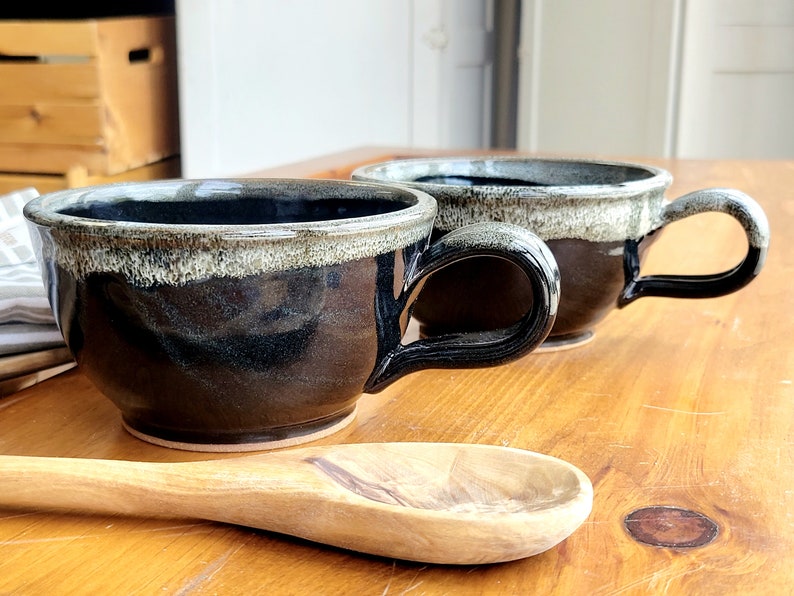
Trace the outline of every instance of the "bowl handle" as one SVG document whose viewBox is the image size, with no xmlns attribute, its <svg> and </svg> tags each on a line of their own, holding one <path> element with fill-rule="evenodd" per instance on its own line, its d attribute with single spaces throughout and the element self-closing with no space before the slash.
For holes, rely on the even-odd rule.
<svg viewBox="0 0 794 596">
<path fill-rule="evenodd" d="M 551 251 L 536 235 L 521 227 L 505 223 L 489 222 L 468 225 L 444 235 L 422 253 L 412 271 L 407 274 L 404 292 L 408 297 L 409 308 L 416 299 L 425 280 L 434 272 L 453 263 L 470 257 L 487 256 L 504 258 L 520 267 L 528 277 L 533 289 L 533 300 L 529 311 L 515 324 L 507 328 L 484 332 L 450 334 L 419 339 L 406 345 L 401 344 L 380 359 L 364 388 L 365 392 L 377 392 L 404 375 L 426 368 L 468 368 L 493 366 L 517 359 L 536 348 L 548 335 L 555 320 L 559 301 L 559 270 Z"/>
<path fill-rule="evenodd" d="M 737 190 L 713 188 L 693 192 L 667 204 L 662 214 L 662 226 L 693 215 L 708 212 L 721 212 L 734 217 L 744 229 L 748 242 L 748 250 L 744 259 L 732 269 L 720 273 L 703 275 L 658 275 L 641 277 L 638 249 L 642 239 L 627 241 L 624 256 L 625 286 L 618 300 L 618 306 L 622 307 L 641 297 L 656 296 L 679 298 L 709 298 L 721 296 L 734 292 L 748 284 L 760 273 L 766 258 L 770 234 L 768 221 L 763 210 L 752 198 Z"/>
</svg>

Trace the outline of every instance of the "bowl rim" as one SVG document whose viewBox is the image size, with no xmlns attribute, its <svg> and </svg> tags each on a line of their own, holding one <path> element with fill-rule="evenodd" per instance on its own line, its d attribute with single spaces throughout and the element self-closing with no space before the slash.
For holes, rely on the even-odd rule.
<svg viewBox="0 0 794 596">
<path fill-rule="evenodd" d="M 620 198 L 656 190 L 665 190 L 672 182 L 672 175 L 665 169 L 651 165 L 627 161 L 591 158 L 486 154 L 482 155 L 459 155 L 395 158 L 361 166 L 351 173 L 352 180 L 396 184 L 424 191 L 438 198 L 452 195 L 475 198 L 491 195 L 508 187 L 512 198 L 547 197 L 551 195 L 558 199 L 562 196 L 573 199 L 599 199 Z M 610 168 L 626 168 L 648 172 L 648 176 L 640 179 L 608 184 L 568 184 L 537 186 L 486 184 L 471 186 L 417 181 L 387 176 L 389 168 L 460 164 L 466 162 L 484 164 L 488 162 L 558 164 L 568 166 L 580 164 Z"/>
<path fill-rule="evenodd" d="M 437 211 L 436 199 L 421 190 L 403 185 L 374 182 L 315 178 L 255 178 L 232 177 L 228 178 L 196 178 L 117 182 L 56 191 L 39 196 L 26 204 L 23 210 L 24 217 L 33 224 L 66 232 L 120 236 L 144 237 L 149 235 L 172 236 L 201 236 L 209 234 L 226 238 L 275 237 L 307 234 L 328 235 L 347 235 L 426 223 L 433 220 Z M 396 201 L 405 200 L 406 206 L 386 213 L 353 217 L 296 222 L 240 224 L 188 224 L 156 223 L 101 219 L 66 214 L 59 211 L 69 206 L 84 205 L 99 202 L 107 203 L 124 200 L 168 201 L 189 198 L 193 200 L 202 193 L 212 193 L 218 196 L 242 196 L 244 192 L 287 193 L 279 195 L 296 199 L 301 193 L 320 200 L 340 196 L 366 199 L 377 196 Z M 371 193 L 362 197 L 363 192 Z"/>
</svg>

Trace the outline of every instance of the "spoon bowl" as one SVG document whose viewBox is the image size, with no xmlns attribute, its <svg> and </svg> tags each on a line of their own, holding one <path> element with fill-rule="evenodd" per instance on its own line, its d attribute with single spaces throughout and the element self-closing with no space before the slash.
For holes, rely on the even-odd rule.
<svg viewBox="0 0 794 596">
<path fill-rule="evenodd" d="M 520 449 L 483 445 L 437 443 L 378 443 L 311 447 L 236 458 L 195 462 L 161 463 L 0 455 L 0 506 L 78 510 L 91 513 L 204 519 L 278 532 L 346 549 L 386 557 L 440 564 L 485 564 L 521 559 L 548 550 L 569 536 L 584 522 L 592 507 L 592 486 L 586 475 L 574 466 L 557 458 Z"/>
</svg>

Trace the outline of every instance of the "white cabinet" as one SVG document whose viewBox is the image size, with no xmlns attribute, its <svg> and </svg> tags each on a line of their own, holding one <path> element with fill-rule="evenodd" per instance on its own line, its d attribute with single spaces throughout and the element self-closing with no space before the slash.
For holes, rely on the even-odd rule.
<svg viewBox="0 0 794 596">
<path fill-rule="evenodd" d="M 669 151 L 671 119 L 670 107 L 676 67 L 676 23 L 678 19 L 678 0 L 524 0 L 522 7 L 518 146 L 527 150 L 563 153 L 604 154 L 662 154 Z"/>
<path fill-rule="evenodd" d="M 491 83 L 493 56 L 493 0 L 413 0 L 413 45 L 412 144 L 419 147 L 434 148 L 475 148 L 488 146 L 490 139 Z"/>
<path fill-rule="evenodd" d="M 686 5 L 684 29 L 676 154 L 681 157 L 750 158 L 794 158 L 794 20 L 794 0 L 690 0 Z"/>
<path fill-rule="evenodd" d="M 520 53 L 521 88 L 518 138 L 520 148 L 537 151 L 617 155 L 655 155 L 700 158 L 794 158 L 794 19 L 794 0 L 539 0 L 523 0 L 522 39 Z"/>
</svg>

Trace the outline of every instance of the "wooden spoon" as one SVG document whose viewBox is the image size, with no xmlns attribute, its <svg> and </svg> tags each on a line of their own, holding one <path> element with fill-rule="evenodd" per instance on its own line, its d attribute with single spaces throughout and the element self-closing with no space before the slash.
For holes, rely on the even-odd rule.
<svg viewBox="0 0 794 596">
<path fill-rule="evenodd" d="M 205 519 L 264 529 L 365 553 L 408 560 L 447 564 L 480 564 L 513 560 L 544 552 L 569 536 L 587 518 L 592 506 L 592 486 L 588 478 L 574 466 L 559 459 L 518 449 L 483 445 L 435 443 L 372 443 L 311 447 L 229 459 L 194 462 L 160 463 L 0 455 L 0 505 L 26 508 L 73 509 L 92 513 Z"/>
</svg>

